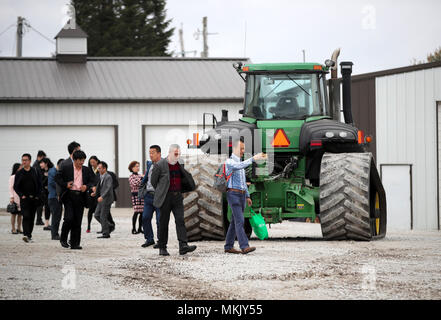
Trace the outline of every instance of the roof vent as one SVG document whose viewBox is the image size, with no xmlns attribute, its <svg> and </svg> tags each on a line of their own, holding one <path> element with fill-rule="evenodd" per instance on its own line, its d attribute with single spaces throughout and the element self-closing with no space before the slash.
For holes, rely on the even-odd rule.
<svg viewBox="0 0 441 320">
<path fill-rule="evenodd" d="M 87 35 L 80 27 L 76 22 L 75 14 L 75 10 L 73 6 L 69 4 L 69 9 L 68 14 L 70 18 L 65 25 L 61 30 L 55 37 L 56 41 L 56 58 L 58 62 L 67 63 L 75 62 L 80 63 L 85 63 L 87 60 Z"/>
</svg>

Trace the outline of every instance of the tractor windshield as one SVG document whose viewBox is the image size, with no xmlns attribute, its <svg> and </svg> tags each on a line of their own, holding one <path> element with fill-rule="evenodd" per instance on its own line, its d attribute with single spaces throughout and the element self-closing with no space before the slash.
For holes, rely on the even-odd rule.
<svg viewBox="0 0 441 320">
<path fill-rule="evenodd" d="M 310 116 L 314 116 L 329 115 L 324 74 L 312 73 L 307 74 L 291 73 L 287 74 L 249 74 L 247 78 L 245 106 L 244 116 L 250 117 L 263 120 L 280 119 L 291 119 L 296 120 L 305 119 Z"/>
</svg>

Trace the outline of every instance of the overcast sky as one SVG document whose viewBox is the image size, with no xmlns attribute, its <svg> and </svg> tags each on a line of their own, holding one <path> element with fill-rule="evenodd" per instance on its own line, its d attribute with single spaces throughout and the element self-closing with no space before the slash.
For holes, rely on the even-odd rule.
<svg viewBox="0 0 441 320">
<path fill-rule="evenodd" d="M 441 46 L 441 0 L 385 0 L 381 1 L 347 0 L 311 0 L 305 1 L 279 0 L 167 0 L 168 18 L 173 19 L 172 25 L 176 28 L 169 50 L 178 53 L 180 49 L 178 30 L 183 24 L 185 49 L 188 57 L 199 56 L 202 50 L 202 36 L 197 41 L 194 35 L 198 29 L 202 31 L 202 16 L 208 16 L 208 31 L 215 34 L 208 37 L 209 57 L 248 57 L 254 62 L 279 62 L 302 61 L 304 48 L 307 61 L 322 62 L 329 57 L 335 48 L 341 47 L 340 61 L 345 60 L 354 61 L 354 74 L 369 72 L 410 65 L 412 59 L 425 60 L 428 53 Z M 65 6 L 70 0 L 0 0 L 0 56 L 15 56 L 15 25 L 6 30 L 9 26 L 16 24 L 17 16 L 24 16 L 33 28 L 52 40 L 66 21 Z M 30 28 L 24 36 L 23 53 L 24 57 L 49 56 L 55 51 L 55 45 Z"/>
</svg>

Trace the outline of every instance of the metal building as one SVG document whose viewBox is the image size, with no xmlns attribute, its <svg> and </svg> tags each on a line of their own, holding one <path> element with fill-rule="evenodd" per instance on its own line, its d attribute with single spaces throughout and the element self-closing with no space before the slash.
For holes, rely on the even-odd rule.
<svg viewBox="0 0 441 320">
<path fill-rule="evenodd" d="M 376 162 L 385 186 L 388 200 L 388 227 L 399 229 L 431 230 L 440 228 L 440 203 L 439 199 L 441 183 L 440 177 L 441 163 L 440 147 L 441 139 L 441 124 L 439 120 L 441 113 L 441 62 L 436 62 L 354 76 L 352 82 L 352 102 L 355 124 L 367 133 L 373 135 L 375 141 L 369 149 L 376 157 Z"/>
</svg>

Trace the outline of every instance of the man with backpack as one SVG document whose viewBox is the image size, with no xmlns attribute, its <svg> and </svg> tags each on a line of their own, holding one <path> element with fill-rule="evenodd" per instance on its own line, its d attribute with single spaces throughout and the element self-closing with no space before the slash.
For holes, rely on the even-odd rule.
<svg viewBox="0 0 441 320">
<path fill-rule="evenodd" d="M 110 233 L 113 226 L 109 221 L 110 208 L 115 199 L 114 195 L 113 180 L 112 176 L 107 172 L 108 165 L 102 160 L 98 165 L 98 170 L 100 174 L 100 180 L 96 188 L 96 195 L 94 192 L 91 196 L 98 196 L 97 201 L 98 203 L 94 215 L 97 220 L 102 226 L 102 235 L 98 237 L 103 239 L 110 238 Z"/>
<path fill-rule="evenodd" d="M 147 170 L 145 175 L 141 183 L 141 188 L 146 189 L 143 190 L 144 208 L 142 216 L 143 230 L 144 231 L 145 243 L 141 246 L 145 248 L 151 245 L 154 245 L 153 248 L 157 249 L 159 244 L 155 244 L 153 231 L 151 221 L 153 216 L 153 212 L 157 212 L 156 213 L 157 239 L 159 239 L 159 231 L 160 209 L 154 206 L 153 203 L 155 192 L 155 190 L 151 183 L 151 177 L 154 165 L 161 159 L 161 150 L 160 146 L 156 145 L 152 145 L 149 149 L 149 153 L 151 161 L 147 161 Z"/>
<path fill-rule="evenodd" d="M 246 202 L 250 207 L 252 203 L 246 182 L 245 169 L 253 162 L 266 159 L 266 155 L 262 153 L 257 154 L 250 158 L 244 161 L 241 161 L 245 150 L 245 145 L 243 139 L 235 138 L 232 145 L 233 151 L 231 157 L 225 162 L 225 169 L 227 181 L 226 184 L 226 194 L 228 203 L 232 211 L 232 217 L 226 236 L 226 242 L 224 248 L 226 253 L 240 254 L 238 253 L 246 254 L 256 250 L 256 247 L 250 247 L 248 241 L 244 228 L 244 210 L 246 206 Z M 238 240 L 241 251 L 234 248 L 234 243 L 236 236 Z"/>
</svg>

